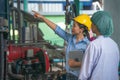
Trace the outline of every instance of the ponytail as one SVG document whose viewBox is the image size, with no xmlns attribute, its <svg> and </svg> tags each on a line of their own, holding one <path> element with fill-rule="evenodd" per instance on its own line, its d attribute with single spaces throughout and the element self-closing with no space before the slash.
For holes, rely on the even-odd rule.
<svg viewBox="0 0 120 80">
<path fill-rule="evenodd" d="M 90 37 L 88 29 L 85 25 L 78 23 L 80 28 L 83 28 L 83 30 L 84 28 L 83 35 L 89 39 L 90 41 Z"/>
<path fill-rule="evenodd" d="M 85 29 L 83 33 L 85 37 L 86 35 L 87 37 L 90 41 L 90 36 L 88 30 Z"/>
</svg>

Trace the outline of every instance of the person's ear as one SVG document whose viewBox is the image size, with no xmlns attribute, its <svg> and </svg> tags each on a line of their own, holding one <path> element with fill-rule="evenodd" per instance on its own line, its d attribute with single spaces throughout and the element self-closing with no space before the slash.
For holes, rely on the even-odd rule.
<svg viewBox="0 0 120 80">
<path fill-rule="evenodd" d="M 81 28 L 81 31 L 84 32 L 84 28 Z"/>
</svg>

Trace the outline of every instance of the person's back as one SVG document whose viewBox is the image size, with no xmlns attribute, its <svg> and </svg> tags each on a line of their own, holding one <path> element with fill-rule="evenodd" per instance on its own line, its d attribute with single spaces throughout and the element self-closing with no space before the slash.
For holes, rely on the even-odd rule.
<svg viewBox="0 0 120 80">
<path fill-rule="evenodd" d="M 88 46 L 85 52 L 85 55 L 82 63 L 81 70 L 79 77 L 79 80 L 119 80 L 118 73 L 119 57 L 119 50 L 117 45 L 110 37 L 113 32 L 113 23 L 112 18 L 109 13 L 108 13 L 104 11 L 99 11 L 95 13 L 94 13 L 91 18 L 92 24 L 92 28 L 91 28 L 94 34 L 95 32 L 96 36 L 96 39 L 91 42 Z"/>
<path fill-rule="evenodd" d="M 92 73 L 94 73 L 90 76 L 92 76 L 90 80 L 97 80 L 95 79 L 100 80 L 118 80 L 118 70 L 119 56 L 119 52 L 117 44 L 110 38 L 109 37 L 99 36 L 97 39 L 92 42 L 91 43 L 92 46 L 96 48 L 96 53 L 93 55 L 97 56 L 95 55 L 99 56 L 95 58 L 97 64 L 93 66 L 95 67 Z"/>
</svg>

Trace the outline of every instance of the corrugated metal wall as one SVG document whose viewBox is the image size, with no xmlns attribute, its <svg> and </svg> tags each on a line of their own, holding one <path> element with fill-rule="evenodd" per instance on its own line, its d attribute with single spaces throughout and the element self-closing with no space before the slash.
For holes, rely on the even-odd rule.
<svg viewBox="0 0 120 80">
<path fill-rule="evenodd" d="M 105 11 L 111 12 L 109 13 L 112 15 L 114 24 L 114 32 L 112 36 L 113 39 L 117 42 L 119 46 L 119 51 L 120 49 L 120 0 L 104 0 L 104 7 Z"/>
</svg>

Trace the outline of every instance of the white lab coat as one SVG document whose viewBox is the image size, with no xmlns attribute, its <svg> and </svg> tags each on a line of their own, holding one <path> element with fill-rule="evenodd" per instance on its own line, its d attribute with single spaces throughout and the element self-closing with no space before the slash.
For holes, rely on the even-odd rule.
<svg viewBox="0 0 120 80">
<path fill-rule="evenodd" d="M 80 73 L 79 78 L 79 80 L 119 80 L 118 73 L 119 57 L 119 50 L 117 44 L 109 37 L 99 36 L 99 37 L 90 43 L 87 48 L 85 54 L 82 64 Z"/>
</svg>

